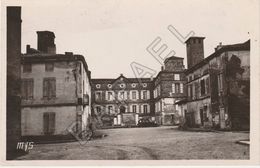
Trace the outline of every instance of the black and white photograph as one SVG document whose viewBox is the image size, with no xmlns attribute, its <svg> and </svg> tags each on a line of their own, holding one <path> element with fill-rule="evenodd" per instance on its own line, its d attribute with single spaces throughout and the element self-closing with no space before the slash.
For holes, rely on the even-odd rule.
<svg viewBox="0 0 260 168">
<path fill-rule="evenodd" d="M 238 165 L 253 164 L 260 164 L 259 155 L 259 115 L 259 62 L 259 13 L 260 3 L 256 0 L 110 0 L 49 0 L 45 1 L 35 0 L 7 1 L 1 1 L 1 83 L 1 154 L 5 164 L 14 165 L 33 165 L 33 161 L 44 161 L 43 164 L 59 165 L 71 160 L 71 165 L 83 161 L 105 165 L 106 161 L 112 164 L 145 165 L 155 165 L 163 162 L 195 165 L 193 161 L 207 162 L 213 165 L 221 165 L 234 163 Z"/>
</svg>

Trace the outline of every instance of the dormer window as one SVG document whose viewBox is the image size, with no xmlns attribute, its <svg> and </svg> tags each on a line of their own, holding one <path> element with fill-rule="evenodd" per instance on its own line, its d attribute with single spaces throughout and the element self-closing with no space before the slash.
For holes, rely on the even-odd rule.
<svg viewBox="0 0 260 168">
<path fill-rule="evenodd" d="M 120 86 L 119 84 L 120 88 L 125 88 L 125 84 L 120 84 Z"/>
<path fill-rule="evenodd" d="M 112 85 L 110 84 L 107 85 L 108 88 L 112 88 Z"/>
<path fill-rule="evenodd" d="M 141 84 L 144 86 L 142 87 L 147 87 L 147 84 L 145 83 Z"/>
<path fill-rule="evenodd" d="M 133 83 L 130 85 L 134 88 L 137 86 L 135 85 L 137 84 Z"/>
<path fill-rule="evenodd" d="M 100 89 L 99 88 L 102 86 L 100 84 L 96 84 L 96 88 Z"/>
</svg>

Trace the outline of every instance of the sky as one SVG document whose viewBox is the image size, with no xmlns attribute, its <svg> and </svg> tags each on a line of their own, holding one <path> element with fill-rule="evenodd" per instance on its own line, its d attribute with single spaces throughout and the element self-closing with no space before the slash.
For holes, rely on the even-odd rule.
<svg viewBox="0 0 260 168">
<path fill-rule="evenodd" d="M 146 49 L 158 36 L 162 39 L 156 48 L 165 43 L 168 47 L 161 57 L 165 57 L 171 50 L 175 50 L 175 56 L 183 57 L 186 66 L 186 46 L 177 39 L 167 28 L 170 25 L 174 27 L 185 37 L 190 31 L 194 31 L 195 35 L 206 37 L 204 41 L 204 52 L 206 57 L 215 51 L 213 50 L 221 41 L 223 45 L 227 44 L 242 43 L 249 39 L 254 26 L 254 20 L 252 19 L 256 10 L 256 0 L 83 0 L 41 1 L 35 0 L 33 1 L 22 1 L 22 52 L 25 53 L 26 44 L 30 44 L 32 48 L 37 48 L 37 36 L 36 31 L 50 30 L 54 32 L 56 37 L 55 40 L 57 53 L 72 52 L 76 54 L 84 55 L 89 68 L 92 73 L 92 78 L 117 78 L 121 73 L 128 77 L 135 77 L 130 65 L 132 62 L 136 62 L 152 69 L 158 73 L 161 66 Z"/>
</svg>

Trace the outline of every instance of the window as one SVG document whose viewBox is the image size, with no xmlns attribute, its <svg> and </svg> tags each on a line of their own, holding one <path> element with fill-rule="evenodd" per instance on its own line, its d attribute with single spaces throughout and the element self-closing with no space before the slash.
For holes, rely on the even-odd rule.
<svg viewBox="0 0 260 168">
<path fill-rule="evenodd" d="M 25 63 L 23 66 L 23 72 L 28 73 L 28 72 L 32 72 L 32 64 L 28 63 Z"/>
<path fill-rule="evenodd" d="M 132 99 L 135 99 L 133 100 L 137 99 L 137 95 L 136 91 L 132 91 Z"/>
<path fill-rule="evenodd" d="M 101 107 L 99 106 L 96 107 L 96 112 L 99 113 L 101 112 Z"/>
<path fill-rule="evenodd" d="M 44 135 L 53 135 L 55 131 L 55 113 L 53 112 L 47 112 L 43 114 L 43 129 Z"/>
<path fill-rule="evenodd" d="M 126 98 L 125 93 L 124 91 L 120 91 L 118 94 L 118 99 L 120 100 L 124 100 Z"/>
<path fill-rule="evenodd" d="M 96 88 L 100 88 L 102 86 L 100 84 L 96 84 Z"/>
<path fill-rule="evenodd" d="M 147 84 L 145 83 L 143 83 L 143 87 L 147 87 Z"/>
<path fill-rule="evenodd" d="M 147 105 L 143 105 L 143 113 L 146 114 L 148 113 L 148 106 Z"/>
<path fill-rule="evenodd" d="M 201 95 L 205 95 L 205 80 L 203 78 L 200 82 L 201 94 Z"/>
<path fill-rule="evenodd" d="M 137 110 L 136 105 L 132 105 L 132 112 L 135 113 L 136 113 L 136 108 Z"/>
<path fill-rule="evenodd" d="M 119 88 L 125 88 L 125 86 L 127 85 L 123 84 L 118 85 L 121 87 Z"/>
<path fill-rule="evenodd" d="M 194 94 L 193 93 L 193 89 L 194 91 L 193 86 L 192 84 L 188 86 L 189 90 L 188 88 L 189 92 L 188 93 L 190 98 L 192 99 Z"/>
<path fill-rule="evenodd" d="M 183 83 L 180 83 L 180 93 L 183 93 Z"/>
<path fill-rule="evenodd" d="M 48 98 L 48 99 L 56 97 L 56 79 L 54 78 L 44 78 L 43 83 L 43 96 L 44 98 Z"/>
<path fill-rule="evenodd" d="M 113 97 L 113 92 L 112 91 L 108 91 L 107 94 L 107 100 L 111 101 L 112 99 L 113 101 L 114 95 Z"/>
<path fill-rule="evenodd" d="M 175 91 L 176 93 L 180 93 L 180 83 L 175 83 Z"/>
<path fill-rule="evenodd" d="M 97 101 L 101 100 L 101 94 L 103 93 L 99 92 L 95 92 L 95 100 L 97 100 Z"/>
<path fill-rule="evenodd" d="M 50 72 L 54 71 L 54 63 L 45 63 L 45 70 L 46 72 Z"/>
<path fill-rule="evenodd" d="M 21 93 L 22 99 L 26 99 L 27 100 L 29 99 L 33 99 L 33 90 L 34 84 L 33 79 L 22 79 L 21 88 Z"/>
<path fill-rule="evenodd" d="M 223 85 L 222 81 L 223 77 L 223 74 L 219 74 L 218 77 L 218 83 L 219 91 L 220 93 L 223 89 Z"/>
<path fill-rule="evenodd" d="M 137 84 L 133 83 L 130 85 L 134 88 L 137 86 L 135 85 Z"/>
<path fill-rule="evenodd" d="M 174 74 L 174 80 L 180 80 L 180 74 Z"/>
<path fill-rule="evenodd" d="M 157 96 L 157 89 L 155 89 L 154 92 L 154 98 L 158 97 Z"/>
<path fill-rule="evenodd" d="M 113 109 L 113 106 L 108 106 L 108 114 L 111 114 Z"/>
<path fill-rule="evenodd" d="M 112 88 L 112 85 L 110 84 L 107 85 L 108 88 Z"/>
<path fill-rule="evenodd" d="M 147 91 L 143 91 L 143 99 L 147 99 Z"/>
<path fill-rule="evenodd" d="M 172 93 L 181 93 L 180 83 L 173 83 L 172 86 Z"/>
</svg>

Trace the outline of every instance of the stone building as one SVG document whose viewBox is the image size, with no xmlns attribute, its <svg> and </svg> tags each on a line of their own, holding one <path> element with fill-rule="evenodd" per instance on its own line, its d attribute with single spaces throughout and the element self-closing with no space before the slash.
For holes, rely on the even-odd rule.
<svg viewBox="0 0 260 168">
<path fill-rule="evenodd" d="M 154 105 L 152 100 L 153 96 L 152 94 L 153 88 L 153 80 L 149 78 L 139 78 L 141 79 L 133 78 L 127 78 L 121 74 L 118 78 L 114 79 L 92 79 L 92 93 L 93 111 L 93 115 L 97 117 L 102 126 L 113 126 L 118 125 L 122 126 L 127 125 L 137 125 L 139 118 L 149 118 L 154 121 L 153 114 L 154 116 Z"/>
<path fill-rule="evenodd" d="M 187 124 L 191 127 L 203 127 L 227 129 L 249 129 L 250 113 L 250 42 L 249 40 L 244 43 L 229 45 L 223 45 L 221 44 L 215 48 L 215 52 L 204 59 L 203 48 L 203 37 L 191 37 L 186 41 L 187 49 L 187 56 L 188 60 L 196 60 L 196 65 L 188 61 L 188 68 L 185 74 L 187 81 L 186 85 L 187 89 L 187 99 L 177 103 L 184 111 Z M 193 47 L 194 44 L 197 47 Z"/>
<path fill-rule="evenodd" d="M 177 124 L 179 123 L 178 116 L 180 116 L 179 112 L 181 112 L 176 108 L 179 107 L 175 105 L 175 101 L 176 102 L 186 97 L 186 92 L 184 86 L 186 78 L 185 79 L 184 71 L 183 58 L 173 56 L 168 58 L 164 61 L 164 65 L 161 70 L 157 75 L 154 80 L 154 86 L 153 93 L 154 97 L 155 109 L 156 122 L 162 125 L 170 125 Z"/>
<path fill-rule="evenodd" d="M 70 52 L 66 52 L 65 54 L 56 54 L 56 48 L 54 41 L 55 36 L 53 32 L 47 31 L 38 31 L 38 50 L 31 48 L 28 44 L 26 53 L 22 57 L 22 66 L 21 70 L 22 86 L 22 105 L 21 120 L 22 136 L 62 135 L 70 134 L 67 131 L 70 126 L 75 125 L 76 131 L 80 131 L 86 128 L 88 118 L 91 112 L 91 88 L 90 81 L 91 75 L 86 62 L 82 55 L 76 55 Z"/>
</svg>

